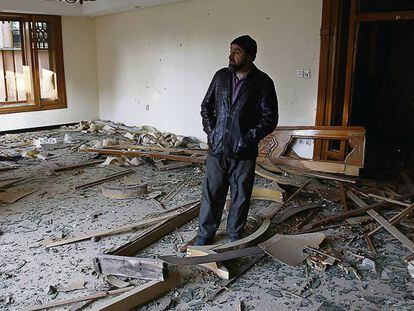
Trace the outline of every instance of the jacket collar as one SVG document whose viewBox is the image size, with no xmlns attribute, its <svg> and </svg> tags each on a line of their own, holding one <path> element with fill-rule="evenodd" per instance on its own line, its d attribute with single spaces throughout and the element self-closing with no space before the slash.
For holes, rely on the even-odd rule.
<svg viewBox="0 0 414 311">
<path fill-rule="evenodd" d="M 253 66 L 251 70 L 248 74 L 245 79 L 246 79 L 245 83 L 242 86 L 238 94 L 236 100 L 235 98 L 234 106 L 236 106 L 240 97 L 245 93 L 254 85 L 257 80 L 256 77 L 259 71 L 255 65 L 253 63 Z M 229 71 L 231 72 L 230 78 L 233 79 L 233 72 Z M 230 82 L 230 90 L 232 90 L 231 83 L 231 79 Z"/>
</svg>

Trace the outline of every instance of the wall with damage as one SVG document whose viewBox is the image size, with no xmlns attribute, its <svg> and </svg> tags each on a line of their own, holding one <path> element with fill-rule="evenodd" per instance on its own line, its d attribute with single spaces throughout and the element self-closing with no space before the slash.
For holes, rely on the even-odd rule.
<svg viewBox="0 0 414 311">
<path fill-rule="evenodd" d="M 162 6 L 101 17 L 97 18 L 97 41 L 100 117 L 132 125 L 150 124 L 164 131 L 195 136 L 205 140 L 201 125 L 200 103 L 216 70 L 226 66 L 230 41 L 239 35 L 248 33 L 258 41 L 258 52 L 256 65 L 271 76 L 275 81 L 280 103 L 280 125 L 315 125 L 319 53 L 319 32 L 321 20 L 322 0 L 190 0 Z M 312 72 L 310 78 L 297 78 L 297 69 L 308 69 Z"/>
<path fill-rule="evenodd" d="M 62 17 L 63 49 L 68 108 L 64 109 L 49 110 L 45 111 L 29 112 L 0 115 L 0 131 L 28 128 L 76 122 L 81 120 L 98 118 L 99 114 L 97 76 L 95 19 L 76 17 Z"/>
</svg>

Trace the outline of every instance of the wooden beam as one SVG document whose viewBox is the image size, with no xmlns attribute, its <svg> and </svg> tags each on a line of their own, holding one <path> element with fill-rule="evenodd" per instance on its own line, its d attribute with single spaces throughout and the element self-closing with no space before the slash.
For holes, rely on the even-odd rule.
<svg viewBox="0 0 414 311">
<path fill-rule="evenodd" d="M 147 150 L 164 152 L 175 153 L 180 153 L 190 155 L 206 155 L 208 154 L 208 150 L 200 149 L 195 149 L 173 148 L 153 146 L 133 145 L 120 143 L 120 145 L 111 146 L 109 149 L 115 149 L 120 150 L 124 149 L 141 150 Z"/>
<path fill-rule="evenodd" d="M 412 252 L 414 252 L 414 243 L 403 234 L 396 228 L 390 224 L 387 220 L 380 215 L 374 210 L 370 208 L 367 212 L 367 213 L 396 238 L 402 243 Z M 361 199 L 357 196 L 352 191 L 348 191 L 347 193 L 348 197 L 356 203 L 356 204 L 362 208 L 365 208 L 369 206 Z"/>
<path fill-rule="evenodd" d="M 195 265 L 214 262 L 218 262 L 250 256 L 264 253 L 260 247 L 257 246 L 253 247 L 234 250 L 217 253 L 213 253 L 202 256 L 196 256 L 192 257 L 188 256 L 187 257 L 165 256 L 158 257 L 168 263 L 182 267 L 184 266 Z"/>
<path fill-rule="evenodd" d="M 348 209 L 346 198 L 344 186 L 342 182 L 339 182 L 339 186 L 341 202 L 344 210 L 345 212 L 349 210 Z"/>
<path fill-rule="evenodd" d="M 58 306 L 62 306 L 74 303 L 79 302 L 98 299 L 113 295 L 115 295 L 129 291 L 135 287 L 133 286 L 132 286 L 124 288 L 107 291 L 100 292 L 90 295 L 67 300 L 56 301 L 51 303 L 35 306 L 21 309 L 23 310 L 21 311 L 36 311 L 41 310 L 58 307 Z"/>
<path fill-rule="evenodd" d="M 99 255 L 93 259 L 93 267 L 96 272 L 102 274 L 108 274 L 125 277 L 152 280 L 164 281 L 167 274 L 167 267 L 165 263 L 157 259 L 141 258 L 120 256 L 108 255 Z"/>
<path fill-rule="evenodd" d="M 181 283 L 180 276 L 177 272 L 172 272 L 165 281 L 151 281 L 145 284 L 136 287 L 130 291 L 108 301 L 102 305 L 91 310 L 95 311 L 125 311 L 133 309 L 143 305 L 150 302 L 159 297 L 163 295 Z"/>
<path fill-rule="evenodd" d="M 62 172 L 71 170 L 76 169 L 78 169 L 86 167 L 103 163 L 106 160 L 104 160 L 100 159 L 102 160 L 97 160 L 75 164 L 64 166 L 60 166 L 57 168 L 52 169 L 53 172 Z"/>
<path fill-rule="evenodd" d="M 373 194 L 368 194 L 369 196 L 382 201 L 386 201 L 398 205 L 406 207 L 410 207 L 412 205 L 409 203 L 403 202 L 389 198 Z"/>
<path fill-rule="evenodd" d="M 72 243 L 90 239 L 93 238 L 98 238 L 117 234 L 126 232 L 137 229 L 143 228 L 145 227 L 173 217 L 181 214 L 177 211 L 173 211 L 173 212 L 157 217 L 144 220 L 131 224 L 130 224 L 116 228 L 103 231 L 94 232 L 81 235 L 71 238 L 67 238 L 55 241 L 45 243 L 45 247 L 48 248 L 59 246 Z"/>
<path fill-rule="evenodd" d="M 85 152 L 89 152 L 93 153 L 110 155 L 125 156 L 141 157 L 145 157 L 159 159 L 173 160 L 178 161 L 199 164 L 205 164 L 206 156 L 193 157 L 176 155 L 172 155 L 167 153 L 161 152 L 155 152 L 139 151 L 137 150 L 133 151 L 129 151 L 110 149 L 96 149 L 91 148 L 82 150 L 81 151 Z"/>
<path fill-rule="evenodd" d="M 198 202 L 179 214 L 174 217 L 169 218 L 152 227 L 144 233 L 139 235 L 135 238 L 129 242 L 125 244 L 110 252 L 110 254 L 114 255 L 123 256 L 132 256 L 149 245 L 163 237 L 177 228 L 185 224 L 198 216 L 200 205 L 200 203 Z"/>
<path fill-rule="evenodd" d="M 97 179 L 91 181 L 86 183 L 80 184 L 76 186 L 75 187 L 76 190 L 84 189 L 98 185 L 106 182 L 112 180 L 131 174 L 133 171 L 129 169 L 122 172 L 117 173 L 109 175 L 105 177 Z"/>
<path fill-rule="evenodd" d="M 393 217 L 389 220 L 390 224 L 394 225 L 407 216 L 414 210 L 414 203 L 410 205 L 405 209 Z M 368 236 L 370 236 L 382 228 L 382 226 L 378 226 L 378 227 L 374 229 L 368 233 Z"/>
</svg>

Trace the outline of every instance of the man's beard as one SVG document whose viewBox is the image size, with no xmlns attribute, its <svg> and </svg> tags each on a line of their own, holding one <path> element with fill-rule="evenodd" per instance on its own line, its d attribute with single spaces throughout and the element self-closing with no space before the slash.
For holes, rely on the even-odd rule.
<svg viewBox="0 0 414 311">
<path fill-rule="evenodd" d="M 239 64 L 233 63 L 232 64 L 229 60 L 229 69 L 234 72 L 236 72 L 242 68 L 247 64 L 247 59 L 242 60 Z"/>
</svg>

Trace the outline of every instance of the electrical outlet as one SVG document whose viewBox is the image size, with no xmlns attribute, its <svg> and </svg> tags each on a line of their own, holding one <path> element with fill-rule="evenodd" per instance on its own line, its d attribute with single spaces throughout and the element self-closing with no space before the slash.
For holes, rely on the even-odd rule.
<svg viewBox="0 0 414 311">
<path fill-rule="evenodd" d="M 297 78 L 304 78 L 304 70 L 302 69 L 298 69 L 297 72 Z"/>
</svg>

